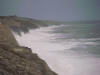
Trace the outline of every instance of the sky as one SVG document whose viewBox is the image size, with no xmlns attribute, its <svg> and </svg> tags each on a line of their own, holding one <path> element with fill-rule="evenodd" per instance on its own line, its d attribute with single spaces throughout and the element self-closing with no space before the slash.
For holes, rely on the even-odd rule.
<svg viewBox="0 0 100 75">
<path fill-rule="evenodd" d="M 14 15 L 25 17 L 36 18 L 34 19 L 49 20 L 64 21 L 82 21 L 86 20 L 84 21 L 89 20 L 100 20 L 100 0 L 0 0 L 0 14 L 1 16 Z"/>
</svg>

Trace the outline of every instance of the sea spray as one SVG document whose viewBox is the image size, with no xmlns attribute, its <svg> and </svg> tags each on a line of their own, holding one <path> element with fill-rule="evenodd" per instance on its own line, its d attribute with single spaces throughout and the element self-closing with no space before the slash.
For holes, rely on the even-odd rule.
<svg viewBox="0 0 100 75">
<path fill-rule="evenodd" d="M 44 59 L 52 69 L 60 75 L 99 75 L 100 73 L 100 58 L 95 57 L 95 54 L 92 54 L 91 47 L 91 46 L 95 49 L 94 45 L 95 46 L 99 45 L 99 42 L 95 42 L 100 40 L 100 38 L 93 38 L 95 37 L 87 38 L 75 38 L 70 36 L 76 34 L 76 33 L 73 33 L 74 30 L 77 32 L 78 31 L 74 29 L 70 30 L 67 29 L 71 29 L 68 27 L 72 27 L 72 28 L 75 26 L 69 25 L 58 25 L 60 26 L 54 25 L 55 26 L 44 27 L 38 28 L 40 29 L 31 30 L 26 34 L 22 33 L 22 35 L 21 37 L 15 34 L 16 38 L 20 44 L 20 45 L 27 46 L 31 48 L 32 48 L 33 52 L 34 52 L 38 53 L 40 57 Z M 76 35 L 80 36 L 79 35 L 79 34 Z M 65 27 L 65 31 L 64 29 Z M 80 30 L 82 30 L 81 28 Z M 69 38 L 70 37 L 72 38 Z"/>
</svg>

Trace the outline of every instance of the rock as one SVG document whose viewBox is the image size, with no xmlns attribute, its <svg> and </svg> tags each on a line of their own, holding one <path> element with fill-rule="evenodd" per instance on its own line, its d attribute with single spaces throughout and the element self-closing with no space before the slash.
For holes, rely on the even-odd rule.
<svg viewBox="0 0 100 75">
<path fill-rule="evenodd" d="M 1 46 L 0 44 L 0 75 L 57 75 L 57 74 L 50 70 L 50 69 L 46 63 L 41 59 L 37 56 L 37 54 L 32 53 L 31 49 L 26 47 L 16 46 L 11 46 L 2 44 Z"/>
</svg>

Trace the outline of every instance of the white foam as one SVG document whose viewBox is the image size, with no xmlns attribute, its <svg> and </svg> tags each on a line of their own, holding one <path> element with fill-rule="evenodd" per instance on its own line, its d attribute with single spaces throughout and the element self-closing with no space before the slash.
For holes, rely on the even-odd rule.
<svg viewBox="0 0 100 75">
<path fill-rule="evenodd" d="M 50 27 L 43 27 L 39 29 L 34 30 L 30 30 L 30 33 L 26 34 L 22 33 L 22 36 L 21 37 L 15 34 L 17 41 L 18 39 L 19 44 L 23 46 L 27 46 L 31 48 L 32 48 L 33 52 L 39 53 L 38 54 L 41 58 L 45 60 L 52 69 L 52 70 L 56 72 L 60 75 L 94 75 L 96 74 L 92 74 L 95 73 L 97 74 L 95 75 L 99 75 L 100 72 L 98 71 L 100 66 L 100 59 L 97 59 L 90 57 L 86 58 L 80 57 L 72 51 L 71 52 L 71 48 L 77 47 L 79 45 L 84 42 L 84 39 L 80 39 L 79 42 L 74 39 L 70 39 L 66 42 L 67 41 L 63 42 L 58 42 L 54 39 L 60 35 L 56 34 L 47 33 L 58 27 L 61 27 L 59 26 L 52 26 Z M 68 50 L 69 55 L 64 55 L 59 53 L 59 52 L 63 52 L 64 50 Z M 87 43 L 84 44 L 94 44 L 89 42 Z M 94 39 L 92 39 L 90 40 L 97 40 L 97 39 L 92 38 Z M 97 68 L 98 70 L 95 69 Z M 90 39 L 88 39 L 89 41 Z M 96 61 L 98 60 L 98 62 Z M 99 67 L 98 65 L 99 63 Z M 57 42 L 54 42 L 55 41 Z M 73 56 L 75 57 L 72 57 Z M 95 64 L 96 63 L 98 64 Z"/>
</svg>

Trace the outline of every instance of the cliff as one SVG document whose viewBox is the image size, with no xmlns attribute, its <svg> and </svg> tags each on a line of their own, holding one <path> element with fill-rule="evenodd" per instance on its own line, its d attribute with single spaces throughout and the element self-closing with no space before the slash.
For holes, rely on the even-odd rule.
<svg viewBox="0 0 100 75">
<path fill-rule="evenodd" d="M 52 71 L 50 69 L 46 63 L 41 59 L 37 56 L 37 54 L 32 53 L 31 49 L 27 48 L 28 47 L 14 46 L 2 44 L 0 44 L 0 75 L 58 75 L 56 74 Z"/>
<path fill-rule="evenodd" d="M 45 62 L 45 61 L 39 58 L 37 54 L 33 53 L 32 52 L 30 48 L 19 46 L 19 45 L 11 32 L 6 21 L 5 22 L 3 17 L 1 18 L 3 18 L 0 22 L 0 75 L 58 75 L 52 71 Z"/>
<path fill-rule="evenodd" d="M 9 25 L 11 29 L 19 35 L 21 35 L 20 32 L 28 33 L 30 29 L 35 29 L 41 27 L 48 26 L 48 24 L 46 24 L 46 22 L 39 20 L 28 18 L 23 17 L 11 16 L 0 16 L 0 22 L 4 22 L 2 23 Z"/>
</svg>

